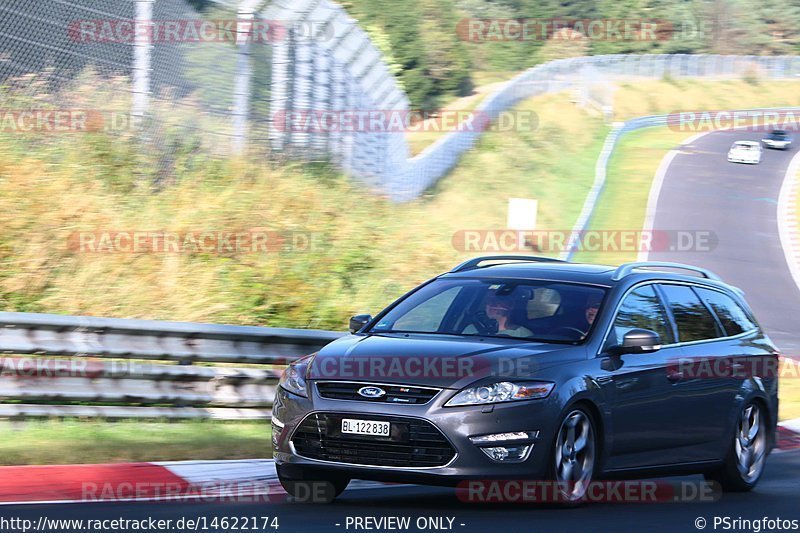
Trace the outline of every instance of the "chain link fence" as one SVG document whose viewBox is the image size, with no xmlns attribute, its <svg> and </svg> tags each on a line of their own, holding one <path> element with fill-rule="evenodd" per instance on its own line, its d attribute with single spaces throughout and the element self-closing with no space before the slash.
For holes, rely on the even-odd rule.
<svg viewBox="0 0 800 533">
<path fill-rule="evenodd" d="M 411 157 L 404 127 L 413 113 L 408 100 L 365 31 L 337 4 L 328 0 L 219 0 L 199 11 L 189 0 L 4 0 L 0 5 L 0 109 L 3 113 L 2 130 L 22 126 L 24 114 L 49 110 L 84 110 L 90 115 L 89 128 L 102 129 L 141 145 L 140 151 L 156 157 L 159 169 L 169 169 L 183 153 L 197 158 L 222 157 L 245 150 L 274 161 L 286 157 L 332 162 L 369 188 L 396 201 L 411 201 L 442 178 L 485 130 L 474 123 L 457 125 L 417 156 Z M 610 55 L 557 60 L 528 69 L 484 99 L 475 111 L 483 124 L 531 96 L 567 90 L 575 91 L 582 103 L 595 101 L 607 107 L 610 83 L 627 79 L 680 77 L 789 79 L 800 77 L 800 58 L 792 56 L 643 55 Z M 399 119 L 400 127 L 392 126 L 391 119 Z"/>
<path fill-rule="evenodd" d="M 202 20 L 204 16 L 183 0 L 153 1 L 115 0 L 5 0 L 0 6 L 0 105 L 9 121 L 25 112 L 80 110 L 94 120 L 90 127 L 121 135 L 137 136 L 168 158 L 192 143 L 209 154 L 220 153 L 221 140 L 232 137 L 232 100 L 237 51 L 232 44 L 224 42 L 183 42 L 179 39 L 138 38 L 130 32 L 136 22 L 157 21 L 176 21 L 187 27 Z M 219 3 L 206 16 L 224 19 L 236 18 L 236 9 Z M 29 127 L 19 118 L 18 127 Z"/>
</svg>

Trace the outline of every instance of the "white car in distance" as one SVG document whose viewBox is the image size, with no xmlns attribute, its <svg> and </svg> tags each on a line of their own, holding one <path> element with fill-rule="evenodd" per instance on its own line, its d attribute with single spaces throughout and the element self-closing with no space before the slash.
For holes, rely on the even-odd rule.
<svg viewBox="0 0 800 533">
<path fill-rule="evenodd" d="M 760 163 L 762 155 L 762 149 L 760 143 L 755 141 L 736 141 L 731 147 L 728 153 L 728 161 L 734 163 L 756 164 Z"/>
</svg>

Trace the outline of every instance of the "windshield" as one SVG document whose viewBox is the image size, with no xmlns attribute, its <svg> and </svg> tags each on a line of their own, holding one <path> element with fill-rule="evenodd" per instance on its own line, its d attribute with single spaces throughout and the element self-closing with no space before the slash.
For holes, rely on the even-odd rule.
<svg viewBox="0 0 800 533">
<path fill-rule="evenodd" d="M 755 145 L 747 143 L 735 143 L 733 146 L 734 149 L 741 150 L 755 150 L 757 149 L 757 145 Z"/>
<path fill-rule="evenodd" d="M 605 296 L 605 290 L 591 286 L 558 282 L 479 279 L 439 279 L 419 289 L 387 313 L 370 329 L 369 333 L 414 333 L 517 338 L 532 341 L 573 343 L 582 341 L 589 333 Z"/>
<path fill-rule="evenodd" d="M 777 131 L 773 131 L 770 137 L 773 139 L 780 140 L 786 139 L 788 137 L 788 133 L 784 131 L 783 131 L 775 130 Z"/>
</svg>

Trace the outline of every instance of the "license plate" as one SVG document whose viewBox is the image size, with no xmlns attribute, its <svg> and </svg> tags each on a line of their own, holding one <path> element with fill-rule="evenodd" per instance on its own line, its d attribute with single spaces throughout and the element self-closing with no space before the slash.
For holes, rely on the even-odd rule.
<svg viewBox="0 0 800 533">
<path fill-rule="evenodd" d="M 391 427 L 390 422 L 347 419 L 342 419 L 342 424 L 341 429 L 342 433 L 363 435 L 378 436 L 389 437 Z"/>
</svg>

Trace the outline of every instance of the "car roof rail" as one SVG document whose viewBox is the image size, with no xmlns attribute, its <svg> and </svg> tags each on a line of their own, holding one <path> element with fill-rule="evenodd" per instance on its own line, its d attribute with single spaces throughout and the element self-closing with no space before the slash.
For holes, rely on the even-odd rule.
<svg viewBox="0 0 800 533">
<path fill-rule="evenodd" d="M 632 262 L 623 264 L 616 269 L 612 277 L 612 281 L 618 281 L 633 273 L 634 270 L 642 268 L 662 269 L 666 268 L 671 269 L 691 271 L 711 280 L 722 281 L 720 277 L 710 270 L 699 267 L 679 263 L 665 262 Z"/>
<path fill-rule="evenodd" d="M 502 262 L 526 262 L 549 263 L 568 263 L 568 261 L 548 257 L 534 256 L 502 255 L 500 256 L 486 256 L 470 259 L 458 265 L 451 270 L 450 273 L 456 273 L 480 268 L 481 263 L 493 261 Z"/>
</svg>

